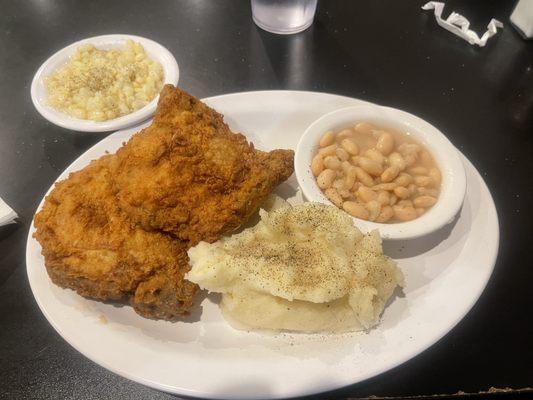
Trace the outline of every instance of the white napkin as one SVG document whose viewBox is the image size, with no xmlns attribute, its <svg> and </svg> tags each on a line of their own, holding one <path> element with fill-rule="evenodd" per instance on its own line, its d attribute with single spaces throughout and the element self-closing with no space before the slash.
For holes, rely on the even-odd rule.
<svg viewBox="0 0 533 400">
<path fill-rule="evenodd" d="M 475 44 L 481 47 L 485 46 L 488 39 L 497 33 L 497 28 L 503 28 L 503 24 L 499 21 L 492 18 L 487 27 L 487 31 L 480 38 L 477 33 L 469 29 L 470 22 L 463 16 L 454 12 L 451 13 L 446 20 L 442 20 L 442 12 L 444 7 L 444 3 L 440 2 L 431 1 L 422 6 L 422 9 L 427 10 L 434 9 L 435 19 L 440 26 L 467 41 L 471 44 Z"/>
<path fill-rule="evenodd" d="M 6 225 L 15 222 L 14 219 L 17 218 L 17 214 L 0 198 L 0 226 Z"/>
</svg>

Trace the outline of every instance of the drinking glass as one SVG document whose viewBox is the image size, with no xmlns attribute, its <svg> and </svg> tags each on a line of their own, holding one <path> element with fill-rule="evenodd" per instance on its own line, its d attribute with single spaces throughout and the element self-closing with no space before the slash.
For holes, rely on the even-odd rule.
<svg viewBox="0 0 533 400">
<path fill-rule="evenodd" d="M 308 28 L 313 22 L 317 4 L 317 0 L 251 0 L 252 16 L 255 23 L 261 28 L 267 31 L 278 34 L 291 34 L 300 32 Z"/>
</svg>

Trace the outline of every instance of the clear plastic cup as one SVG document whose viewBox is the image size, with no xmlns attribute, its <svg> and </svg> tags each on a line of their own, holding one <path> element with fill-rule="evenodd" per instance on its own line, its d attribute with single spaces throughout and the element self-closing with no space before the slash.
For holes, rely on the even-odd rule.
<svg viewBox="0 0 533 400">
<path fill-rule="evenodd" d="M 291 34 L 300 32 L 308 28 L 313 22 L 317 4 L 317 0 L 251 0 L 252 16 L 255 23 L 261 28 L 269 32 L 280 34 Z"/>
</svg>

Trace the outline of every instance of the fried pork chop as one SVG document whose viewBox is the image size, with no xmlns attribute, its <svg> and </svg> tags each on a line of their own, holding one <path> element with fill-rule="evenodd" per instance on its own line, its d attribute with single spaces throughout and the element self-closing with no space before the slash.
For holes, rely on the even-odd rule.
<svg viewBox="0 0 533 400">
<path fill-rule="evenodd" d="M 242 135 L 232 133 L 219 114 L 185 92 L 168 85 L 163 88 L 153 123 L 135 135 L 114 154 L 101 157 L 57 184 L 45 200 L 43 207 L 35 217 L 36 239 L 40 242 L 48 274 L 57 285 L 75 290 L 82 296 L 104 300 L 129 301 L 138 313 L 146 317 L 173 319 L 187 314 L 193 304 L 193 297 L 199 287 L 183 278 L 189 268 L 186 250 L 202 240 L 212 242 L 238 229 L 257 209 L 273 189 L 293 173 L 293 152 L 288 150 L 258 151 Z"/>
</svg>

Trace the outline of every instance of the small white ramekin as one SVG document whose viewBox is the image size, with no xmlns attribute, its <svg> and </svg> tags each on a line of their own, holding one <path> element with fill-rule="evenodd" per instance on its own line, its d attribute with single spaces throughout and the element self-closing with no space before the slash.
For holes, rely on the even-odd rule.
<svg viewBox="0 0 533 400">
<path fill-rule="evenodd" d="M 155 111 L 159 97 L 158 95 L 144 107 L 132 113 L 113 119 L 105 121 L 94 121 L 74 118 L 47 105 L 47 91 L 44 84 L 44 78 L 52 73 L 59 67 L 67 62 L 79 46 L 86 44 L 91 44 L 100 49 L 109 49 L 124 46 L 128 39 L 138 42 L 143 46 L 147 54 L 151 59 L 160 63 L 163 67 L 164 79 L 162 83 L 176 85 L 179 79 L 179 69 L 175 58 L 165 47 L 151 40 L 138 36 L 119 34 L 114 34 L 88 38 L 74 43 L 58 51 L 42 64 L 34 76 L 31 87 L 31 95 L 32 101 L 38 112 L 47 120 L 61 127 L 75 131 L 90 132 L 102 132 L 122 129 L 136 124 L 151 117 Z"/>
<path fill-rule="evenodd" d="M 466 189 L 466 182 L 465 171 L 457 149 L 453 145 L 439 130 L 427 122 L 409 113 L 392 108 L 373 105 L 362 105 L 341 109 L 324 115 L 309 126 L 304 133 L 297 146 L 295 158 L 295 171 L 297 179 L 305 197 L 309 201 L 332 204 L 325 196 L 318 186 L 310 168 L 311 162 L 319 147 L 318 143 L 323 134 L 330 130 L 337 131 L 344 128 L 351 127 L 358 122 L 369 122 L 379 127 L 395 129 L 410 135 L 425 146 L 432 154 L 442 174 L 442 181 L 439 198 L 436 204 L 420 217 L 412 221 L 391 224 L 377 223 L 354 218 L 356 224 L 363 232 L 378 229 L 382 238 L 396 240 L 417 238 L 435 231 L 452 222 L 462 205 Z"/>
</svg>

